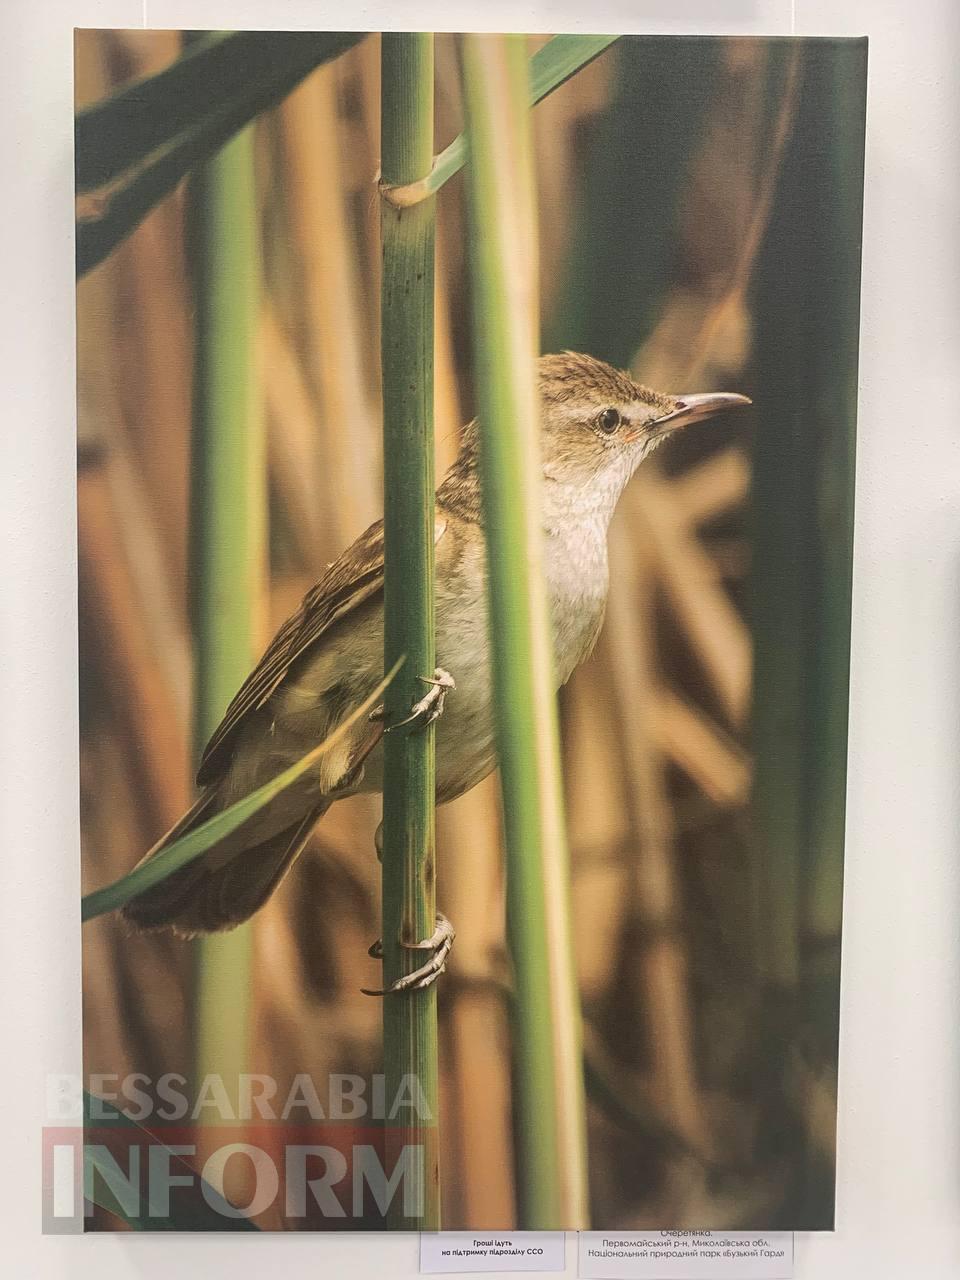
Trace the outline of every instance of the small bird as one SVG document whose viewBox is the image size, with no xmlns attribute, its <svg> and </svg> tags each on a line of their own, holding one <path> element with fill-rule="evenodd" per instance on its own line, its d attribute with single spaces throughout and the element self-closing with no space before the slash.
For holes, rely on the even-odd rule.
<svg viewBox="0 0 960 1280">
<path fill-rule="evenodd" d="M 591 652 L 601 628 L 608 589 L 607 532 L 619 498 L 639 464 L 675 429 L 751 402 L 737 393 L 666 396 L 639 384 L 629 375 L 589 355 L 568 352 L 540 357 L 542 496 L 545 576 L 553 630 L 558 688 Z M 202 794 L 189 812 L 146 856 L 152 857 L 174 840 L 255 790 L 321 743 L 375 690 L 383 675 L 383 524 L 378 520 L 333 563 L 281 629 L 234 698 L 203 754 L 197 779 Z M 447 704 L 436 730 L 436 802 L 450 802 L 482 780 L 496 765 L 477 422 L 464 428 L 460 451 L 435 494 L 437 673 L 420 673 L 432 683 L 415 716 L 431 720 Z M 356 793 L 382 790 L 382 728 L 362 719 L 321 758 L 315 773 L 307 774 L 214 848 L 124 906 L 123 915 L 139 929 L 171 928 L 185 936 L 229 929 L 246 920 L 266 902 L 302 850 L 316 822 L 335 800 Z M 406 986 L 426 985 L 442 969 L 453 933 L 441 916 L 430 961 L 401 981 Z"/>
</svg>

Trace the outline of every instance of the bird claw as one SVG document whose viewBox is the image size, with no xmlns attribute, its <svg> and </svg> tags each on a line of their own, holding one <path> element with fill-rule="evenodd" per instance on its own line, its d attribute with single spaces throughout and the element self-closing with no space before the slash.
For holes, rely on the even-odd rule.
<svg viewBox="0 0 960 1280">
<path fill-rule="evenodd" d="M 382 996 L 413 990 L 425 990 L 435 982 L 444 971 L 455 937 L 455 931 L 449 920 L 438 912 L 434 931 L 429 938 L 413 943 L 401 942 L 400 946 L 407 950 L 430 951 L 430 957 L 423 965 L 397 979 L 384 989 L 362 989 L 363 995 Z M 377 940 L 367 952 L 371 957 L 383 959 L 382 940 Z"/>
<path fill-rule="evenodd" d="M 430 686 L 424 697 L 415 703 L 407 717 L 385 731 L 390 732 L 401 727 L 413 724 L 425 729 L 442 715 L 447 691 L 456 689 L 455 682 L 452 676 L 442 668 L 436 667 L 432 677 L 417 677 Z M 382 708 L 376 708 L 371 717 L 379 711 L 382 719 Z"/>
</svg>

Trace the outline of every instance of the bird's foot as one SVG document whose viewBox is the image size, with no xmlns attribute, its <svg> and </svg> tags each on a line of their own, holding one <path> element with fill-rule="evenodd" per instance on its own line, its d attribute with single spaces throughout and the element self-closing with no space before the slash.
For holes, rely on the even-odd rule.
<svg viewBox="0 0 960 1280">
<path fill-rule="evenodd" d="M 415 725 L 419 728 L 425 728 L 438 719 L 443 714 L 446 693 L 456 688 L 454 679 L 444 668 L 436 667 L 432 677 L 417 677 L 423 682 L 430 686 L 425 696 L 414 704 L 408 716 L 394 725 L 389 726 L 386 732 L 409 725 Z M 383 720 L 385 710 L 381 704 L 370 713 L 370 719 Z"/>
<path fill-rule="evenodd" d="M 412 990 L 423 990 L 431 986 L 444 971 L 455 937 L 455 931 L 449 920 L 441 913 L 437 913 L 435 929 L 429 938 L 413 943 L 400 942 L 401 947 L 407 950 L 430 951 L 430 956 L 423 965 L 397 979 L 384 989 L 362 989 L 363 993 L 372 996 L 382 996 Z M 383 942 L 378 939 L 369 949 L 368 954 L 373 958 L 383 960 Z"/>
</svg>

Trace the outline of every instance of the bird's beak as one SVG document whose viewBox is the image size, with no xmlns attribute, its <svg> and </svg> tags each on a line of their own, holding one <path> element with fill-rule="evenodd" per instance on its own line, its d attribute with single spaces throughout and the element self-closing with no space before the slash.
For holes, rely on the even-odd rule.
<svg viewBox="0 0 960 1280">
<path fill-rule="evenodd" d="M 747 407 L 752 404 L 751 399 L 741 394 L 716 392 L 711 393 L 680 395 L 675 398 L 674 408 L 652 424 L 656 436 L 669 433 L 675 429 L 704 420 L 725 411 Z"/>
</svg>

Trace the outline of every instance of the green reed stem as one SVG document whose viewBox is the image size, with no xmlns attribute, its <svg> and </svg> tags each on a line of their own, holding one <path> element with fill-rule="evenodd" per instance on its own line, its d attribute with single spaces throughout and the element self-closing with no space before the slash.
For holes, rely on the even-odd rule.
<svg viewBox="0 0 960 1280">
<path fill-rule="evenodd" d="M 382 291 L 382 372 L 384 411 L 385 573 L 385 669 L 404 656 L 404 666 L 386 693 L 386 725 L 402 720 L 427 689 L 420 678 L 432 676 L 435 665 L 434 604 L 434 456 L 433 389 L 435 199 L 431 197 L 403 210 L 381 200 L 383 264 Z M 411 727 L 385 736 L 383 859 L 383 975 L 385 986 L 418 965 L 424 956 L 400 946 L 430 936 L 435 919 L 434 728 Z M 404 1077 L 416 1079 L 430 1115 L 401 1115 L 387 1133 L 388 1168 L 405 1151 L 423 1156 L 414 1203 L 392 1204 L 389 1225 L 395 1229 L 440 1228 L 437 1125 L 438 1095 L 436 987 L 384 998 L 384 1063 L 388 1096 L 394 1097 Z M 433 35 L 397 33 L 382 36 L 382 183 L 401 186 L 422 179 L 430 170 L 433 154 Z"/>
<path fill-rule="evenodd" d="M 217 726 L 231 697 L 249 672 L 258 648 L 257 618 L 262 597 L 266 528 L 264 438 L 256 391 L 254 336 L 257 315 L 259 254 L 254 182 L 252 133 L 244 131 L 196 171 L 191 196 L 192 247 L 195 253 L 195 355 L 191 540 L 196 682 L 195 737 L 201 748 Z M 230 1080 L 246 1069 L 249 1032 L 251 933 L 248 925 L 227 934 L 210 936 L 196 944 L 195 1049 L 197 1078 L 214 1071 Z"/>
<path fill-rule="evenodd" d="M 543 573 L 542 474 L 539 454 L 537 254 L 528 72 L 523 37 L 482 35 L 463 39 L 464 100 L 470 148 L 469 193 L 472 298 L 497 721 L 507 853 L 508 936 L 515 976 L 515 1114 L 522 1227 L 571 1230 L 587 1226 L 585 1128 L 579 1009 L 574 979 L 568 896 L 568 861 L 559 761 L 553 646 Z"/>
<path fill-rule="evenodd" d="M 754 443 L 752 606 L 755 653 L 753 733 L 756 767 L 754 793 L 754 886 L 758 967 L 767 999 L 764 1034 L 771 1077 L 815 1080 L 834 1088 L 838 1048 L 841 922 L 846 769 L 864 124 L 866 41 L 806 41 L 800 54 L 801 92 L 757 275 L 756 299 L 758 427 Z M 816 1136 L 795 1126 L 793 1099 L 788 1099 L 785 1132 L 795 1149 L 780 1148 L 794 1180 L 785 1194 L 790 1218 L 800 1229 L 821 1228 L 832 1220 L 835 1170 L 823 1154 L 824 1106 L 817 1104 Z M 771 56 L 772 84 L 782 83 L 788 49 Z"/>
</svg>

